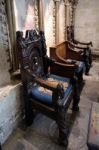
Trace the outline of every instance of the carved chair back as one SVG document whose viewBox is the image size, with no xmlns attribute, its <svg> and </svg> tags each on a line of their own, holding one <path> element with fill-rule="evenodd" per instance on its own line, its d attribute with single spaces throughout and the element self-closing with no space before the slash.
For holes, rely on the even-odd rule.
<svg viewBox="0 0 99 150">
<path fill-rule="evenodd" d="M 70 56 L 70 52 L 68 46 L 69 45 L 68 41 L 65 41 L 58 44 L 59 44 L 53 47 L 50 48 L 50 55 L 51 55 L 51 57 L 54 57 L 56 61 L 57 60 L 58 62 L 64 62 L 64 60 L 66 60 L 66 59 L 70 59 L 72 56 Z M 63 61 L 62 61 L 63 60 Z"/>
<path fill-rule="evenodd" d="M 23 38 L 23 33 L 19 31 L 17 31 L 17 42 L 18 50 L 21 50 L 19 51 L 18 51 L 19 57 L 21 68 L 22 71 L 25 68 L 30 69 L 35 75 L 39 76 L 43 76 L 45 72 L 46 65 L 44 61 L 45 61 L 44 57 L 46 54 L 46 46 L 45 41 L 44 32 L 40 31 L 39 34 L 34 30 L 28 30 L 27 29 L 25 38 Z"/>
</svg>

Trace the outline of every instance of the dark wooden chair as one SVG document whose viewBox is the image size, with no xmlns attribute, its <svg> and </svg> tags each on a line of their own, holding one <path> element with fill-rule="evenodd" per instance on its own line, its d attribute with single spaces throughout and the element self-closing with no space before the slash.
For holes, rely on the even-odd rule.
<svg viewBox="0 0 99 150">
<path fill-rule="evenodd" d="M 83 81 L 83 77 L 84 67 L 83 58 L 80 53 L 79 53 L 75 51 L 71 51 L 73 50 L 69 51 L 68 48 L 68 42 L 66 41 L 63 42 L 57 45 L 50 47 L 50 54 L 51 58 L 53 58 L 58 62 L 65 64 L 65 68 L 64 72 L 65 71 L 69 70 L 70 71 L 70 75 L 72 71 L 70 70 L 74 70 L 75 74 L 75 75 L 78 79 L 79 82 L 82 82 Z M 59 70 L 59 68 L 54 68 L 53 71 L 54 72 L 57 70 Z"/>
<path fill-rule="evenodd" d="M 58 126 L 59 130 L 59 136 L 58 143 L 67 146 L 68 144 L 67 131 L 69 130 L 66 128 L 65 115 L 67 110 L 72 100 L 73 100 L 73 105 L 72 109 L 75 111 L 78 111 L 78 104 L 80 99 L 77 87 L 77 80 L 66 72 L 67 71 L 64 72 L 65 69 L 65 63 L 64 65 L 53 60 L 49 58 L 46 54 L 46 47 L 44 35 L 44 32 L 40 31 L 41 32 L 37 34 L 35 31 L 31 30 L 26 32 L 26 36 L 27 37 L 23 38 L 23 33 L 19 31 L 18 30 L 16 34 L 17 38 L 17 46 L 19 55 L 20 65 L 22 80 L 23 87 L 23 91 L 25 106 L 25 113 L 26 123 L 28 126 L 32 124 L 33 120 L 33 111 L 34 109 L 39 111 L 45 115 L 55 120 Z M 51 70 L 52 66 L 56 67 L 57 65 L 60 69 L 60 73 L 59 71 L 57 72 L 56 70 L 56 74 L 51 74 Z M 74 74 L 74 69 L 72 69 L 70 74 Z M 61 72 L 63 72 L 65 74 L 61 74 Z M 67 77 L 70 76 L 70 78 Z"/>
<path fill-rule="evenodd" d="M 86 68 L 85 73 L 87 76 L 89 73 L 90 68 L 92 64 L 92 52 L 91 48 L 92 46 L 92 42 L 88 42 L 84 43 L 86 42 L 81 42 L 75 39 L 74 32 L 74 27 L 72 24 L 71 26 L 67 26 L 67 40 L 71 43 L 67 44 L 69 45 L 69 50 L 71 50 L 71 49 L 75 51 L 81 51 L 81 53 L 83 56 L 83 57 L 85 64 Z"/>
</svg>

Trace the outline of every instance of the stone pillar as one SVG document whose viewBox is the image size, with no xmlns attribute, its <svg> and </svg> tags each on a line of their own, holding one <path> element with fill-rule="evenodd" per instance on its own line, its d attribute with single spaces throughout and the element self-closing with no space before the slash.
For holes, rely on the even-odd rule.
<svg viewBox="0 0 99 150">
<path fill-rule="evenodd" d="M 9 41 L 8 28 L 7 15 L 6 17 L 7 12 L 6 14 L 6 7 L 5 9 L 6 3 L 5 5 L 5 0 L 1 0 L 3 1 L 0 1 L 0 57 L 1 55 L 0 60 L 0 87 L 3 86 L 4 86 L 9 83 L 10 83 L 11 79 L 10 81 L 10 77 L 9 70 L 11 69 L 10 62 L 9 47 Z"/>
<path fill-rule="evenodd" d="M 56 19 L 56 39 L 55 43 L 58 44 L 59 42 L 59 4 L 60 0 L 53 0 L 55 1 L 56 11 L 56 15 L 55 13 Z"/>
<path fill-rule="evenodd" d="M 69 26 L 70 24 L 70 5 L 68 1 L 69 0 L 65 0 L 65 5 L 66 17 L 66 25 Z"/>
<path fill-rule="evenodd" d="M 79 0 L 71 0 L 73 1 L 69 0 L 70 2 L 70 21 L 71 25 L 74 25 L 75 23 L 75 13 L 77 5 Z"/>
<path fill-rule="evenodd" d="M 11 51 L 13 65 L 12 66 L 13 71 L 16 71 L 19 67 L 19 62 L 17 58 L 16 43 L 15 45 L 16 41 L 16 25 L 15 20 L 14 5 L 14 1 L 10 0 L 7 0 L 6 3 L 7 14 L 8 22 L 9 29 L 9 33 L 11 44 L 11 49 L 12 53 Z"/>
<path fill-rule="evenodd" d="M 67 26 L 71 25 L 70 24 L 70 5 L 68 1 L 69 0 L 65 0 L 65 11 L 66 21 L 65 22 L 66 26 L 65 24 L 66 28 L 66 34 L 65 38 L 67 41 Z"/>
<path fill-rule="evenodd" d="M 44 0 L 39 0 L 39 26 L 40 30 L 44 31 L 44 14 L 43 10 L 44 6 Z"/>
<path fill-rule="evenodd" d="M 34 8 L 35 20 L 35 29 L 37 30 L 41 29 L 40 28 L 39 24 L 40 26 L 39 21 L 39 1 L 34 1 Z"/>
<path fill-rule="evenodd" d="M 53 40 L 53 44 L 57 43 L 56 42 L 56 13 L 55 2 L 53 1 L 54 2 L 53 13 L 53 35 L 54 39 Z"/>
<path fill-rule="evenodd" d="M 59 2 L 59 11 L 58 9 L 59 13 L 59 43 L 63 42 L 65 40 L 66 32 L 66 19 L 65 6 L 65 2 L 62 0 Z"/>
</svg>

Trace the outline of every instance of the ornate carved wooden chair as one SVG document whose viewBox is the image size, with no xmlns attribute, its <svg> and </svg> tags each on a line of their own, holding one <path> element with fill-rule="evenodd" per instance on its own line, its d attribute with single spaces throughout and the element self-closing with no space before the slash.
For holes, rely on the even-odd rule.
<svg viewBox="0 0 99 150">
<path fill-rule="evenodd" d="M 74 77 L 69 78 L 68 72 L 65 71 L 64 76 L 63 74 L 64 77 L 56 75 L 61 73 L 57 72 L 55 73 L 57 74 L 51 74 L 51 66 L 57 66 L 60 68 L 60 72 L 62 71 L 63 73 L 65 66 L 65 64 L 63 65 L 47 57 L 46 52 L 46 46 L 45 42 L 44 33 L 41 31 L 38 35 L 35 31 L 31 30 L 32 31 L 27 31 L 27 33 L 26 38 L 23 38 L 23 33 L 19 31 L 16 33 L 17 37 L 17 45 L 21 67 L 21 73 L 23 86 L 23 90 L 25 106 L 25 113 L 26 121 L 27 125 L 31 125 L 33 121 L 33 109 L 37 109 L 38 110 L 42 113 L 55 120 L 58 126 L 59 130 L 59 137 L 58 142 L 63 145 L 68 145 L 67 133 L 67 129 L 65 125 L 65 114 L 72 100 L 73 100 L 73 110 L 76 111 L 78 110 L 78 104 L 80 99 L 77 87 L 77 83 Z M 71 70 L 71 74 L 74 74 L 74 70 Z"/>
<path fill-rule="evenodd" d="M 56 60 L 57 61 L 61 63 L 65 64 L 65 70 L 63 71 L 70 70 L 70 74 L 71 72 L 71 70 L 74 69 L 75 75 L 78 79 L 78 81 L 82 82 L 83 80 L 84 62 L 83 64 L 83 62 L 80 53 L 73 51 L 69 51 L 68 48 L 68 43 L 69 42 L 65 41 L 61 43 L 52 47 L 50 47 L 50 56 Z M 54 72 L 54 70 L 56 71 L 55 67 L 53 70 Z"/>
<path fill-rule="evenodd" d="M 72 25 L 70 26 L 68 26 L 67 29 L 67 40 L 69 41 L 68 46 L 69 44 L 69 50 L 72 50 L 78 52 L 76 51 L 80 52 L 83 57 L 83 59 L 85 63 L 86 68 L 85 73 L 87 75 L 88 75 L 90 68 L 92 64 L 92 51 L 91 53 L 92 42 L 86 42 L 88 43 L 78 41 L 75 39 L 74 32 L 74 26 Z"/>
</svg>

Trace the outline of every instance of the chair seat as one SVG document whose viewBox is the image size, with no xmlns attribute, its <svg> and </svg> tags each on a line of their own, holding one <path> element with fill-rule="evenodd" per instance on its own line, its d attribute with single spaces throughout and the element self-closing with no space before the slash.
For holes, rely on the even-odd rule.
<svg viewBox="0 0 99 150">
<path fill-rule="evenodd" d="M 32 94 L 33 100 L 40 102 L 48 106 L 53 107 L 52 100 L 52 91 L 49 90 L 40 86 L 41 85 L 35 85 L 32 90 Z M 56 84 L 55 85 L 59 84 L 57 83 L 62 83 L 63 84 L 65 95 L 64 93 L 64 98 L 67 97 L 68 97 L 68 95 L 72 92 L 73 88 L 72 90 L 72 85 L 70 83 L 70 79 L 54 75 L 50 75 L 49 77 L 44 80 L 47 80 L 51 82 Z"/>
</svg>

